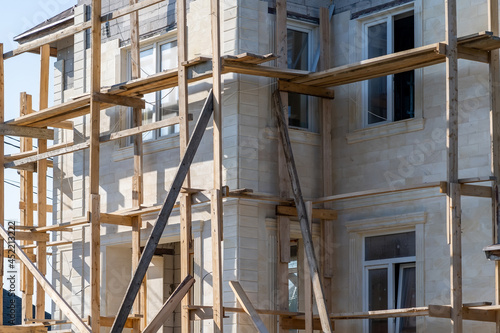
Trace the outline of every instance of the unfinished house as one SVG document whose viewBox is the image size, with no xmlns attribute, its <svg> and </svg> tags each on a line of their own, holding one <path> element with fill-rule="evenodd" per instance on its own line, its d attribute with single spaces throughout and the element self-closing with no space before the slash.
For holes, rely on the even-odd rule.
<svg viewBox="0 0 500 333">
<path fill-rule="evenodd" d="M 365 333 L 454 332 L 500 332 L 500 266 L 498 182 L 500 178 L 500 84 L 498 0 L 399 0 L 395 1 L 215 0 L 79 0 L 77 5 L 16 37 L 18 49 L 0 51 L 0 157 L 5 168 L 19 168 L 21 185 L 20 222 L 14 236 L 4 223 L 0 233 L 6 243 L 0 255 L 20 261 L 23 326 L 0 326 L 0 332 L 46 332 L 48 327 L 61 332 L 348 332 Z M 26 52 L 40 53 L 40 101 L 33 101 L 29 92 L 20 92 L 21 106 L 18 118 L 5 119 L 4 112 L 4 97 L 4 69 L 10 58 Z M 4 155 L 4 135 L 21 136 L 20 153 Z M 53 168 L 53 206 L 48 205 L 44 195 L 48 167 Z M 54 106 L 48 106 L 49 75 L 54 78 Z M 44 318 L 46 308 L 51 307 L 52 320 Z M 4 184 L 0 181 L 0 197 L 5 198 Z M 47 211 L 52 211 L 53 221 L 47 221 Z M 52 304 L 45 304 L 45 295 L 51 296 Z M 33 200 L 34 183 L 39 195 Z M 5 208 L 0 204 L 0 223 Z M 53 265 L 44 264 L 48 254 Z M 53 69 L 50 57 L 57 57 Z"/>
</svg>

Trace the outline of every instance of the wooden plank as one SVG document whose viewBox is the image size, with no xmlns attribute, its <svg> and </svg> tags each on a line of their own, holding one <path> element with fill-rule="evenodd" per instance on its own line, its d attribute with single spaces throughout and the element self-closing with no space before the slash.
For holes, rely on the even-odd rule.
<svg viewBox="0 0 500 333">
<path fill-rule="evenodd" d="M 99 184 L 100 171 L 99 170 L 100 158 L 99 160 L 100 148 L 99 138 L 100 134 L 100 115 L 101 107 L 100 103 L 96 98 L 96 93 L 100 93 L 101 87 L 101 16 L 102 0 L 92 0 L 91 7 L 91 20 L 92 24 L 91 35 L 91 74 L 90 91 L 91 95 L 90 102 L 90 157 L 89 155 L 90 201 L 91 224 L 90 231 L 90 282 L 91 324 L 93 333 L 100 333 L 100 318 L 101 302 L 100 291 L 101 287 L 100 252 L 100 207 Z"/>
<path fill-rule="evenodd" d="M 52 213 L 53 208 L 52 205 L 45 205 L 45 210 L 50 213 Z M 26 203 L 24 202 L 19 202 L 19 209 L 26 209 Z M 34 203 L 32 207 L 34 211 L 37 211 L 38 209 L 38 204 L 36 203 Z"/>
<path fill-rule="evenodd" d="M 458 47 L 458 58 L 463 59 L 485 63 L 489 63 L 489 52 L 487 51 L 480 50 L 474 49 L 467 47 Z"/>
<path fill-rule="evenodd" d="M 53 123 L 50 127 L 58 128 L 63 129 L 73 130 L 74 129 L 74 125 L 73 121 L 60 121 L 62 122 Z"/>
<path fill-rule="evenodd" d="M 290 92 L 319 97 L 330 99 L 335 99 L 335 94 L 333 89 L 313 86 L 309 85 L 299 84 L 283 80 L 278 80 L 278 90 L 286 92 Z"/>
<path fill-rule="evenodd" d="M 50 129 L 37 128 L 22 126 L 11 125 L 5 124 L 0 124 L 0 135 L 7 135 L 23 137 L 37 138 L 39 139 L 54 140 L 54 130 Z"/>
<path fill-rule="evenodd" d="M 329 196 L 320 198 L 313 200 L 313 204 L 317 204 L 332 201 L 355 198 L 373 195 L 377 195 L 405 191 L 417 190 L 429 188 L 440 188 L 442 182 L 433 182 L 431 183 L 425 183 L 417 185 L 412 185 L 395 188 L 386 188 L 369 190 L 342 194 L 334 195 Z"/>
<path fill-rule="evenodd" d="M 254 200 L 260 201 L 275 202 L 281 204 L 287 204 L 289 205 L 294 203 L 293 199 L 289 198 L 276 196 L 267 194 L 259 193 L 244 192 L 234 191 L 230 191 L 228 186 L 224 186 L 222 190 L 224 197 L 237 198 L 241 199 Z"/>
<path fill-rule="evenodd" d="M 6 155 L 4 155 L 4 162 L 11 162 L 11 161 L 27 157 L 33 156 L 37 154 L 37 149 L 33 149 L 33 150 Z M 58 149 L 67 147 L 73 145 L 73 142 L 66 142 L 64 143 L 56 144 L 48 147 L 46 151 L 52 151 Z"/>
<path fill-rule="evenodd" d="M 313 207 L 312 212 L 312 216 L 313 218 L 330 220 L 336 220 L 337 218 L 337 211 L 329 209 L 314 209 Z M 276 214 L 278 215 L 297 216 L 297 208 L 292 206 L 291 206 L 278 205 L 277 207 L 276 205 Z"/>
<path fill-rule="evenodd" d="M 304 248 L 303 265 L 304 263 L 304 302 L 305 322 L 305 326 L 304 328 L 306 333 L 313 333 L 313 297 L 311 276 L 309 268 L 307 261 L 308 261 L 307 253 Z M 312 201 L 306 201 L 305 205 L 309 227 L 310 232 L 312 232 Z"/>
<path fill-rule="evenodd" d="M 175 116 L 170 118 L 165 119 L 155 122 L 123 130 L 109 134 L 103 135 L 99 138 L 101 142 L 106 142 L 114 140 L 121 139 L 126 137 L 135 135 L 134 139 L 140 134 L 149 131 L 159 129 L 165 127 L 174 125 L 179 123 L 179 117 Z"/>
<path fill-rule="evenodd" d="M 89 141 L 70 146 L 54 150 L 41 153 L 20 159 L 15 160 L 4 164 L 4 167 L 9 168 L 14 168 L 26 164 L 36 162 L 40 160 L 57 156 L 69 153 L 72 153 L 81 150 L 86 149 L 90 147 Z"/>
<path fill-rule="evenodd" d="M 142 98 L 122 96 L 104 93 L 96 92 L 92 95 L 94 100 L 102 103 L 106 103 L 115 105 L 119 105 L 136 108 L 140 109 L 144 109 L 146 106 L 145 102 Z"/>
<path fill-rule="evenodd" d="M 101 18 L 101 22 L 105 22 L 109 21 L 131 14 L 138 14 L 138 11 L 159 3 L 163 1 L 164 0 L 143 0 L 139 2 L 135 1 L 132 5 L 132 3 L 128 6 L 102 16 Z"/>
<path fill-rule="evenodd" d="M 213 333 L 224 332 L 223 321 L 223 293 L 222 282 L 223 278 L 222 263 L 222 255 L 221 242 L 223 233 L 222 228 L 223 220 L 221 188 L 222 190 L 222 161 L 223 157 L 222 144 L 222 86 L 221 77 L 222 73 L 221 50 L 220 0 L 210 0 L 211 33 L 212 51 L 213 104 L 213 190 L 211 200 L 211 226 L 212 248 L 212 282 L 213 304 Z"/>
<path fill-rule="evenodd" d="M 6 122 L 6 124 L 15 125 L 28 125 L 33 123 L 41 119 L 45 119 L 52 116 L 71 111 L 81 107 L 89 105 L 90 99 L 90 95 L 84 95 L 82 97 L 50 107 L 32 114 L 23 116 Z"/>
<path fill-rule="evenodd" d="M 192 276 L 188 275 L 177 287 L 167 300 L 163 305 L 159 312 L 156 314 L 148 325 L 143 331 L 143 333 L 155 333 L 162 327 L 164 323 L 168 318 L 174 311 L 184 297 L 188 292 L 192 285 L 194 284 L 195 280 Z"/>
<path fill-rule="evenodd" d="M 460 184 L 460 187 L 461 195 L 466 196 L 471 196 L 478 197 L 489 198 L 491 199 L 493 195 L 492 188 L 491 186 L 467 185 L 469 184 Z"/>
<path fill-rule="evenodd" d="M 178 65 L 178 84 L 179 124 L 179 134 L 180 156 L 184 155 L 189 139 L 189 103 L 188 99 L 189 95 L 188 86 L 188 66 L 192 66 L 207 61 L 202 57 L 198 57 L 197 61 L 187 61 L 187 52 L 188 48 L 187 41 L 187 5 L 186 0 L 177 0 L 177 37 Z M 180 237 L 181 276 L 187 276 L 192 274 L 191 270 L 192 230 L 192 216 L 191 193 L 182 193 L 180 197 Z M 192 327 L 188 309 L 186 307 L 190 305 L 191 297 L 189 290 L 182 299 L 181 318 L 181 333 L 191 333 Z M 190 173 L 188 170 L 181 192 L 185 192 L 185 189 L 191 187 Z"/>
<path fill-rule="evenodd" d="M 286 80 L 290 80 L 295 79 L 299 77 L 306 77 L 311 73 L 308 71 L 300 70 L 284 68 L 278 68 L 267 66 L 253 64 L 249 64 L 227 59 L 223 59 L 222 63 L 224 72 L 229 72 L 241 74 L 253 75 L 279 79 Z"/>
<path fill-rule="evenodd" d="M 42 227 L 46 226 L 47 220 L 47 213 L 46 209 L 47 203 L 47 159 L 40 159 L 37 164 L 37 189 L 38 193 L 37 198 L 39 208 L 37 211 L 38 226 Z M 50 46 L 47 44 L 40 48 L 41 63 L 40 66 L 40 83 L 39 106 L 40 110 L 48 108 L 49 88 L 50 54 Z M 49 239 L 45 241 L 39 241 L 37 248 L 37 265 L 41 274 L 46 275 L 47 257 L 47 250 L 46 243 Z M 45 293 L 40 283 L 37 283 L 36 304 L 36 319 L 45 319 Z M 38 142 L 38 154 L 46 153 L 47 149 L 47 139 L 54 139 L 54 130 L 48 130 L 52 131 L 52 136 L 48 138 L 43 138 L 39 137 Z M 34 130 L 46 130 L 48 129 L 33 129 Z"/>
<path fill-rule="evenodd" d="M 328 317 L 328 312 L 325 300 L 322 283 L 319 273 L 319 269 L 314 250 L 311 233 L 309 229 L 309 224 L 306 211 L 305 203 L 303 199 L 290 141 L 288 133 L 288 127 L 284 120 L 283 111 L 280 96 L 278 91 L 274 92 L 275 106 L 275 114 L 279 131 L 282 141 L 283 149 L 287 163 L 287 167 L 293 191 L 295 202 L 298 212 L 299 219 L 304 246 L 306 253 L 317 307 L 320 316 L 323 332 L 332 332 L 331 322 Z"/>
<path fill-rule="evenodd" d="M 293 79 L 292 82 L 312 85 L 326 87 L 351 83 L 387 75 L 394 74 L 443 62 L 445 61 L 445 55 L 446 45 L 443 43 L 437 43 L 373 58 L 311 74 L 300 78 Z"/>
<path fill-rule="evenodd" d="M 113 214 L 107 213 L 102 213 L 101 211 L 100 216 L 100 223 L 103 224 L 110 224 L 117 225 L 133 227 L 132 221 L 132 218 L 127 216 Z"/>
<path fill-rule="evenodd" d="M 199 56 L 192 59 L 180 62 L 181 65 L 185 67 L 189 67 L 204 63 L 211 61 L 212 59 L 211 57 L 203 56 Z M 178 36 L 180 35 L 178 31 Z M 179 9 L 178 12 L 179 14 Z"/>
<path fill-rule="evenodd" d="M 447 220 L 449 224 L 450 276 L 451 321 L 453 333 L 463 333 L 462 308 L 462 277 L 461 216 L 461 203 L 460 184 L 458 184 L 459 163 L 458 146 L 458 57 L 457 30 L 456 0 L 447 0 L 445 3 L 445 41 L 447 45 L 446 50 L 446 118 L 447 132 L 446 139 L 448 191 L 447 196 Z"/>
<path fill-rule="evenodd" d="M 133 303 L 146 272 L 167 222 L 188 171 L 198 147 L 212 113 L 212 91 L 208 96 L 188 145 L 186 152 L 181 161 L 176 175 L 151 233 L 145 247 L 136 270 L 130 282 L 114 323 L 111 329 L 111 333 L 121 333 L 124 322 L 132 307 Z"/>
<path fill-rule="evenodd" d="M 31 273 L 35 278 L 42 286 L 47 294 L 51 297 L 55 304 L 59 307 L 61 311 L 68 319 L 72 321 L 73 325 L 78 328 L 80 332 L 85 332 L 89 333 L 93 332 L 90 329 L 82 320 L 71 307 L 49 282 L 42 273 L 41 274 L 34 264 L 30 260 L 27 256 L 23 249 L 16 243 L 14 243 L 15 249 L 16 254 Z M 7 232 L 2 225 L 0 228 L 0 235 L 4 240 L 8 242 L 9 237 Z"/>
<path fill-rule="evenodd" d="M 31 241 L 41 241 L 46 242 L 50 240 L 50 235 L 45 233 L 39 233 L 20 231 L 16 231 L 16 240 Z"/>
<path fill-rule="evenodd" d="M 111 327 L 115 318 L 116 317 L 106 316 L 101 316 L 100 319 L 101 327 Z M 126 321 L 124 327 L 127 328 L 133 328 L 135 324 L 141 320 L 143 318 L 139 317 L 129 316 Z"/>
<path fill-rule="evenodd" d="M 83 31 L 91 27 L 90 22 L 86 22 L 76 25 L 70 26 L 47 36 L 39 38 L 33 41 L 25 43 L 20 46 L 14 50 L 6 53 L 4 53 L 4 60 L 20 54 L 34 50 L 38 50 L 41 46 L 52 43 L 54 42 L 73 35 L 76 33 Z"/>
<path fill-rule="evenodd" d="M 247 314 L 249 315 L 251 319 L 253 324 L 259 333 L 268 333 L 267 327 L 265 325 L 259 315 L 256 311 L 250 300 L 238 281 L 229 281 L 229 285 L 235 294 L 238 301 Z"/>
</svg>

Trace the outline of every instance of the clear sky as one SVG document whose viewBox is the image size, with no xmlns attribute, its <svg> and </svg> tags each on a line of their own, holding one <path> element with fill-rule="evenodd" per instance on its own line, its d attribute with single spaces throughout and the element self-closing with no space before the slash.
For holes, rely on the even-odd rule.
<svg viewBox="0 0 500 333">
<path fill-rule="evenodd" d="M 2 9 L 0 13 L 0 43 L 4 43 L 4 53 L 16 48 L 18 44 L 14 42 L 13 38 L 49 18 L 67 9 L 76 4 L 77 0 L 23 0 L 19 1 L 2 1 Z M 5 61 L 5 119 L 9 120 L 19 116 L 19 101 L 21 91 L 33 95 L 33 110 L 39 110 L 39 87 L 40 59 L 39 55 L 25 53 Z M 11 169 L 5 169 L 5 219 L 19 221 L 19 177 L 16 171 Z M 5 137 L 5 150 L 7 154 L 19 152 L 14 146 L 19 146 L 18 137 Z M 52 205 L 52 170 L 48 169 L 48 173 L 47 196 L 51 199 L 46 202 Z M 49 95 L 49 105 L 53 104 L 52 77 L 52 72 Z M 50 300 L 47 296 L 46 305 L 46 311 L 50 312 L 51 304 Z M 50 259 L 48 263 L 48 279 L 51 280 L 50 267 Z M 52 217 L 50 213 L 47 217 L 48 224 L 52 224 Z M 19 277 L 16 282 L 19 291 Z M 50 66 L 53 68 L 53 58 Z M 34 183 L 36 187 L 36 174 Z"/>
</svg>

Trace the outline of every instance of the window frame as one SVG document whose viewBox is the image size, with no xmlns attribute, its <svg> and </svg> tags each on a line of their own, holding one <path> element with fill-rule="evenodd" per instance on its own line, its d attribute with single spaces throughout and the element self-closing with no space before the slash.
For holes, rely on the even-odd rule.
<svg viewBox="0 0 500 333">
<path fill-rule="evenodd" d="M 295 19 L 287 19 L 287 29 L 303 32 L 308 34 L 308 55 L 309 53 L 308 62 L 308 71 L 311 71 L 314 64 L 316 51 L 315 47 L 319 42 L 319 36 L 318 25 L 311 23 Z M 307 118 L 308 127 L 293 126 L 289 125 L 289 128 L 292 129 L 313 132 L 319 132 L 318 123 L 318 98 L 307 95 L 303 95 L 307 100 L 308 113 Z"/>
<path fill-rule="evenodd" d="M 387 37 L 386 54 L 390 54 L 394 53 L 394 19 L 398 16 L 413 12 L 414 19 L 415 21 L 415 12 L 413 8 L 406 7 L 397 9 L 390 10 L 365 21 L 362 24 L 362 57 L 364 60 L 368 59 L 368 44 L 369 40 L 368 35 L 368 29 L 382 23 L 387 23 Z M 387 120 L 370 124 L 368 121 L 368 88 L 369 80 L 362 81 L 362 114 L 363 128 L 386 124 L 394 122 L 394 74 L 386 75 L 387 103 Z M 414 23 L 414 48 L 417 45 L 416 32 L 417 25 Z M 414 90 L 417 91 L 417 85 L 415 84 Z M 415 105 L 416 103 L 416 91 L 415 94 Z M 413 118 L 408 118 L 411 119 L 416 118 L 416 113 Z"/>
<path fill-rule="evenodd" d="M 141 75 L 146 74 L 149 76 L 169 69 L 162 70 L 161 66 L 162 64 L 161 52 L 162 46 L 173 42 L 177 43 L 177 37 L 175 33 L 171 33 L 162 35 L 160 39 L 142 41 L 139 52 L 141 53 L 148 50 L 153 49 L 153 61 L 155 65 L 155 73 L 145 73 L 141 68 Z M 179 134 L 179 126 L 177 125 L 170 126 L 142 133 L 144 143 L 153 142 L 159 139 L 169 137 L 175 136 Z M 161 119 L 161 103 L 163 99 L 162 94 L 164 90 L 153 92 L 155 95 L 155 103 L 152 123 L 156 122 Z M 125 66 L 126 70 L 125 74 L 126 80 L 131 80 L 132 63 L 131 60 L 131 50 L 130 46 L 125 49 L 125 54 L 126 62 Z M 125 128 L 131 128 L 133 123 L 132 116 L 132 108 L 127 108 Z M 133 142 L 133 136 L 127 138 L 126 144 L 130 146 Z M 174 87 L 169 89 L 177 90 L 177 103 L 178 101 L 178 88 Z M 167 134 L 161 133 L 167 129 Z M 151 139 L 144 136 L 148 136 L 152 135 Z"/>
<path fill-rule="evenodd" d="M 415 240 L 416 242 L 417 235 L 415 229 L 410 228 L 394 231 L 364 234 L 362 238 L 362 250 L 363 256 L 362 260 L 363 270 L 363 275 L 362 279 L 363 283 L 363 311 L 369 311 L 369 285 L 368 272 L 371 270 L 385 268 L 387 269 L 387 275 L 388 279 L 387 283 L 388 287 L 387 294 L 388 302 L 387 309 L 396 309 L 400 300 L 401 288 L 401 283 L 396 291 L 396 265 L 399 265 L 399 270 L 403 267 L 416 267 L 417 257 L 417 250 L 415 247 L 415 256 L 402 257 L 373 260 L 366 260 L 365 254 L 366 238 L 376 236 L 401 234 L 407 232 L 415 232 Z M 388 318 L 388 333 L 395 333 L 400 323 L 396 318 Z M 369 333 L 369 323 L 370 319 L 365 319 L 363 322 L 363 332 Z M 398 279 L 398 284 L 402 278 L 401 274 Z"/>
</svg>

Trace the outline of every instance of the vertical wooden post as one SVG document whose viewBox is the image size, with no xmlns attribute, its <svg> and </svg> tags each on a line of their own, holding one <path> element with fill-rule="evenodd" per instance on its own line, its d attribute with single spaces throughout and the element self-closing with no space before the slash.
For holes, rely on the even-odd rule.
<svg viewBox="0 0 500 333">
<path fill-rule="evenodd" d="M 290 221 L 288 216 L 277 216 L 278 242 L 277 274 L 277 289 L 276 306 L 277 310 L 287 311 L 289 310 L 288 277 L 288 267 L 290 259 Z M 281 323 L 278 328 L 278 332 L 288 332 L 288 330 L 281 328 Z"/>
<path fill-rule="evenodd" d="M 37 207 L 38 226 L 46 226 L 47 214 L 46 208 L 47 202 L 47 159 L 38 160 L 37 167 L 38 209 Z M 39 109 L 42 110 L 48 108 L 48 99 L 50 60 L 50 45 L 46 44 L 40 48 L 41 61 L 40 84 Z M 36 319 L 45 319 L 45 292 L 40 283 L 37 283 L 36 308 Z M 42 275 L 46 275 L 46 242 L 37 242 L 37 265 L 39 270 Z M 47 140 L 38 139 L 38 155 L 47 151 Z"/>
<path fill-rule="evenodd" d="M 213 160 L 214 188 L 211 199 L 212 258 L 213 314 L 214 333 L 223 332 L 223 309 L 222 270 L 221 242 L 222 236 L 222 199 L 221 195 L 222 179 L 222 130 L 221 101 L 221 56 L 220 33 L 220 4 L 219 0 L 211 0 L 211 22 L 212 44 L 213 82 Z"/>
<path fill-rule="evenodd" d="M 21 171 L 21 201 L 24 202 L 24 208 L 21 212 L 21 225 L 29 226 L 33 226 L 33 172 L 24 170 L 25 171 Z M 22 270 L 22 279 L 24 293 L 22 303 L 22 317 L 24 318 L 33 319 L 33 308 L 32 310 L 34 285 L 33 277 L 26 266 L 22 265 L 21 272 Z M 20 102 L 21 110 L 20 115 L 26 115 L 32 112 L 32 96 L 22 92 Z M 20 152 L 32 150 L 32 138 L 21 138 L 20 143 Z M 26 254 L 33 254 L 33 249 L 27 249 Z M 24 246 L 33 243 L 30 241 L 23 241 Z"/>
<path fill-rule="evenodd" d="M 182 64 L 187 58 L 187 38 L 186 31 L 187 23 L 186 0 L 177 0 L 177 36 L 178 58 L 178 81 L 179 103 L 180 152 L 181 158 L 185 154 L 189 138 L 188 101 L 188 86 L 186 68 Z M 181 276 L 187 276 L 192 274 L 191 269 L 192 230 L 191 201 L 191 197 L 189 193 L 181 193 L 180 202 L 180 206 L 181 228 L 180 232 L 181 248 Z M 181 332 L 186 333 L 191 333 L 191 321 L 189 315 L 189 311 L 186 307 L 190 305 L 191 292 L 189 290 L 182 299 L 181 308 Z M 186 188 L 190 188 L 190 174 L 188 170 L 183 186 Z"/>
<path fill-rule="evenodd" d="M 490 102 L 491 112 L 490 132 L 491 134 L 491 169 L 495 179 L 493 186 L 494 192 L 492 203 L 492 225 L 493 243 L 500 243 L 500 233 L 499 235 L 500 219 L 499 193 L 498 191 L 500 175 L 500 110 L 499 99 L 500 69 L 499 50 L 490 50 L 489 67 Z M 498 0 L 488 0 L 488 30 L 492 32 L 496 36 L 499 32 Z M 500 262 L 495 260 L 495 294 L 496 304 L 500 304 Z M 500 316 L 497 312 L 496 320 L 496 332 L 500 333 Z"/>
<path fill-rule="evenodd" d="M 333 194 L 332 166 L 332 119 L 331 115 L 332 109 L 332 100 L 321 98 L 322 121 L 321 128 L 322 140 L 322 154 L 323 166 L 322 171 L 323 195 L 328 196 Z M 320 241 L 321 245 L 322 271 L 326 302 L 329 309 L 331 310 L 333 305 L 332 298 L 333 252 L 333 221 L 321 220 L 322 235 Z M 320 70 L 327 70 L 330 66 L 330 14 L 328 8 L 320 8 L 320 55 L 319 64 Z M 330 203 L 325 203 L 325 208 L 332 208 Z"/>
<path fill-rule="evenodd" d="M 450 243 L 450 258 L 451 262 L 450 275 L 450 282 L 451 286 L 450 295 L 452 309 L 451 314 L 451 320 L 454 333 L 462 333 L 463 329 L 462 314 L 462 262 L 461 239 L 461 221 L 460 186 L 458 183 L 458 73 L 457 40 L 456 0 L 445 0 L 445 26 L 446 32 L 445 36 L 447 45 L 446 52 L 446 109 L 447 131 L 447 178 L 449 186 L 447 196 L 448 207 L 447 212 L 451 232 Z"/>
<path fill-rule="evenodd" d="M 4 178 L 4 136 L 0 134 L 0 225 L 4 227 L 4 196 L 5 192 L 4 183 Z M 4 100 L 5 96 L 4 87 L 4 68 L 3 49 L 3 45 L 4 44 L 0 43 L 0 123 L 4 123 Z M 3 290 L 4 262 L 4 242 L 1 240 L 0 249 L 0 289 Z M 3 311 L 0 311 L 0 323 L 3 323 Z M 3 296 L 0 301 L 0 309 L 4 309 L 3 304 Z"/>
<path fill-rule="evenodd" d="M 134 171 L 132 191 L 132 206 L 138 210 L 143 202 L 143 148 L 142 133 L 134 136 L 133 147 L 134 155 L 133 159 L 134 163 Z M 135 79 L 140 78 L 140 48 L 139 19 L 138 12 L 136 11 L 130 14 L 131 54 L 131 79 Z M 146 313 L 147 301 L 146 299 L 147 277 L 145 277 L 141 285 L 139 296 L 135 301 L 133 311 L 136 314 L 142 314 L 144 318 L 140 321 L 134 321 L 133 333 L 138 333 L 141 328 L 145 328 L 147 324 L 147 317 Z M 140 247 L 142 216 L 137 216 L 133 218 L 132 235 L 132 266 L 134 270 L 137 266 L 141 255 Z M 142 110 L 137 108 L 132 108 L 132 126 L 137 127 L 142 125 Z M 129 0 L 130 5 L 137 3 L 137 0 Z"/>
<path fill-rule="evenodd" d="M 278 283 L 277 294 L 277 308 L 281 310 L 288 310 L 289 306 L 288 283 L 288 265 L 290 254 L 289 217 L 278 216 L 279 251 L 280 255 L 277 266 Z M 287 68 L 287 0 L 276 0 L 276 6 L 275 37 L 275 51 L 278 57 L 276 65 L 280 68 Z M 278 147 L 278 172 L 280 197 L 286 198 L 290 197 L 289 182 L 288 174 L 286 170 L 286 161 L 282 150 Z M 288 93 L 282 91 L 281 98 L 284 105 L 288 105 Z M 278 332 L 289 332 L 285 329 L 282 329 L 280 324 Z M 280 136 L 278 136 L 278 146 L 282 145 Z M 288 124 L 288 112 L 284 116 Z M 282 233 L 282 231 L 287 232 L 288 236 Z"/>
<path fill-rule="evenodd" d="M 311 277 L 307 260 L 307 255 L 304 249 L 304 258 L 303 262 L 304 266 L 304 299 L 305 325 L 305 333 L 313 333 L 313 298 Z M 308 219 L 310 229 L 312 232 L 312 202 L 310 201 L 305 202 Z"/>
<path fill-rule="evenodd" d="M 90 90 L 91 94 L 90 109 L 90 192 L 91 232 L 90 250 L 91 254 L 91 303 L 91 325 L 93 333 L 100 333 L 100 207 L 99 184 L 99 156 L 100 148 L 99 144 L 100 128 L 100 103 L 94 99 L 94 94 L 100 92 L 101 62 L 101 0 L 92 0 L 92 15 L 91 20 L 92 24 L 91 35 L 91 85 Z"/>
</svg>

